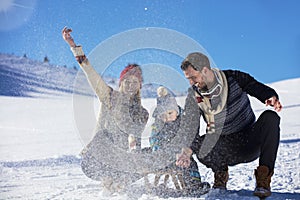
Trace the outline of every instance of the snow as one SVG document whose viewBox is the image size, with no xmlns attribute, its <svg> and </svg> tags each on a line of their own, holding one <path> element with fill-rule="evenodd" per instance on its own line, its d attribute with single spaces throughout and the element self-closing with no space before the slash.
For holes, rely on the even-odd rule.
<svg viewBox="0 0 300 200">
<path fill-rule="evenodd" d="M 29 81 L 33 79 L 40 84 L 42 80 L 45 87 L 35 86 L 35 90 L 28 90 L 28 95 L 0 95 L 0 172 L 1 176 L 0 185 L 0 199 L 127 199 L 126 195 L 116 195 L 112 197 L 105 197 L 101 192 L 100 183 L 87 178 L 81 170 L 79 154 L 85 143 L 80 134 L 74 118 L 73 101 L 74 96 L 69 91 L 73 89 L 71 85 L 58 80 L 63 74 L 65 80 L 72 82 L 74 75 L 68 70 L 63 68 L 47 66 L 21 58 L 16 63 L 16 58 L 1 55 L 0 69 L 1 90 L 7 90 L 3 85 L 3 79 L 4 67 L 11 67 L 4 69 L 15 70 L 16 74 L 9 73 L 14 81 L 21 77 Z M 269 199 L 300 199 L 300 135 L 299 128 L 300 96 L 297 87 L 300 83 L 300 78 L 277 82 L 270 84 L 278 92 L 284 108 L 279 114 L 281 118 L 281 139 L 274 174 L 271 185 L 273 194 Z M 229 191 L 224 193 L 216 190 L 204 195 L 197 199 L 256 199 L 252 194 L 255 184 L 253 171 L 257 166 L 258 160 L 251 163 L 241 164 L 229 168 L 230 178 L 228 184 Z M 202 179 L 212 183 L 214 174 L 199 163 Z M 257 116 L 266 109 L 263 104 L 251 98 L 252 105 Z M 143 104 L 151 113 L 155 106 L 155 98 L 142 99 Z M 143 137 L 143 145 L 147 146 L 147 137 L 149 133 L 151 121 L 149 121 Z M 143 194 L 137 199 L 144 200 L 153 199 L 160 200 L 164 198 Z M 92 98 L 95 102 L 95 113 L 99 105 L 94 97 L 85 94 L 82 98 Z M 45 79 L 39 79 L 45 70 L 52 75 Z M 184 97 L 177 97 L 179 104 L 184 105 Z M 31 70 L 31 78 L 26 78 L 29 66 Z M 183 198 L 167 198 L 170 199 L 196 199 L 187 197 Z M 53 70 L 60 74 L 53 78 Z M 23 87 L 28 88 L 23 79 Z M 22 70 L 23 76 L 19 76 Z M 51 85 L 56 87 L 47 87 Z"/>
</svg>

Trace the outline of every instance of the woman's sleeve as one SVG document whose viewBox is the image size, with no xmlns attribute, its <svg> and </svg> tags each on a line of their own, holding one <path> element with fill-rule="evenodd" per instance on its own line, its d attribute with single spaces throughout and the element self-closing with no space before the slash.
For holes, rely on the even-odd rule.
<svg viewBox="0 0 300 200">
<path fill-rule="evenodd" d="M 79 60 L 79 64 L 81 68 L 85 74 L 90 85 L 98 97 L 101 102 L 106 102 L 110 100 L 110 96 L 111 94 L 112 88 L 108 86 L 102 78 L 96 71 L 92 66 L 87 58 L 86 58 L 81 46 L 77 46 L 75 47 L 71 47 L 71 52 L 72 50 L 73 54 L 77 59 L 81 57 L 85 57 L 84 58 L 81 62 Z"/>
</svg>

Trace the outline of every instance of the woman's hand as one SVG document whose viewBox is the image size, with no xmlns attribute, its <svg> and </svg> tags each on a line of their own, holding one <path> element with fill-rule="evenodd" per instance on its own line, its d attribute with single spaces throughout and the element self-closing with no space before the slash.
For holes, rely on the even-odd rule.
<svg viewBox="0 0 300 200">
<path fill-rule="evenodd" d="M 70 33 L 72 32 L 72 29 L 65 27 L 64 27 L 62 31 L 62 36 L 65 41 L 71 46 L 69 47 L 76 47 L 76 44 L 75 44 L 73 39 Z"/>
</svg>

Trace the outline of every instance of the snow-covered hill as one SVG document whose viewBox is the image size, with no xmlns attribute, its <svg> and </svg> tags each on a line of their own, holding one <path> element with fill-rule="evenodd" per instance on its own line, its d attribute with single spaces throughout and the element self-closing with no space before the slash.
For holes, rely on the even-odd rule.
<svg viewBox="0 0 300 200">
<path fill-rule="evenodd" d="M 0 54 L 0 139 L 0 172 L 1 176 L 0 185 L 0 199 L 106 199 L 100 193 L 100 183 L 87 178 L 81 171 L 79 154 L 84 145 L 83 137 L 79 133 L 77 125 L 74 119 L 73 88 L 72 83 L 77 72 L 73 69 L 69 69 L 36 62 L 25 58 Z M 298 86 L 300 82 L 300 78 L 277 82 L 269 84 L 279 93 L 284 109 L 279 114 L 281 118 L 281 140 L 274 175 L 272 181 L 272 188 L 273 194 L 269 199 L 300 199 L 300 132 L 299 114 L 300 110 L 300 96 Z M 253 171 L 258 164 L 257 160 L 251 163 L 242 164 L 229 168 L 230 178 L 228 185 L 229 192 L 224 194 L 218 192 L 214 192 L 204 195 L 199 199 L 258 199 L 252 196 L 252 191 L 255 186 Z M 87 100 L 95 100 L 95 111 L 97 111 L 99 104 L 90 92 L 85 91 L 85 87 L 89 87 L 82 76 L 82 88 L 76 88 L 78 95 Z M 213 179 L 211 171 L 200 164 L 199 168 L 203 180 L 212 183 Z M 267 108 L 255 99 L 250 100 L 257 116 Z M 155 106 L 155 98 L 142 99 L 143 104 L 151 113 Z M 151 121 L 150 119 L 143 136 L 146 146 Z M 156 199 L 161 200 L 162 198 L 144 194 L 138 199 Z M 180 105 L 184 105 L 184 97 L 176 97 Z M 117 195 L 113 199 L 123 199 L 127 196 Z M 195 199 L 197 198 L 168 198 L 171 199 Z M 90 126 L 88 131 L 92 131 L 93 127 L 86 122 Z M 149 90 L 154 90 L 151 86 Z"/>
<path fill-rule="evenodd" d="M 68 68 L 64 66 L 59 66 L 53 65 L 47 62 L 42 62 L 34 61 L 28 58 L 5 54 L 0 54 L 0 95 L 9 96 L 26 97 L 57 96 L 61 96 L 74 93 L 81 95 L 94 96 L 83 73 L 78 70 L 79 66 L 75 66 L 72 68 Z M 109 77 L 105 77 L 105 81 L 113 87 L 115 87 L 118 80 Z M 77 84 L 75 86 L 75 79 Z"/>
</svg>

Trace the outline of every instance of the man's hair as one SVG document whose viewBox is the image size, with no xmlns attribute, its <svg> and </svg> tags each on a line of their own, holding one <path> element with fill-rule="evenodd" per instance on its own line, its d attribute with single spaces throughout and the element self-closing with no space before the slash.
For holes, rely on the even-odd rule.
<svg viewBox="0 0 300 200">
<path fill-rule="evenodd" d="M 185 70 L 190 66 L 194 67 L 192 68 L 198 71 L 202 71 L 203 67 L 206 67 L 210 69 L 210 64 L 209 60 L 207 56 L 199 52 L 193 52 L 195 53 L 190 53 L 183 61 L 181 65 L 181 69 L 184 70 Z"/>
<path fill-rule="evenodd" d="M 188 61 L 183 61 L 181 65 L 181 68 L 184 72 L 190 65 L 194 70 L 198 70 Z"/>
</svg>

